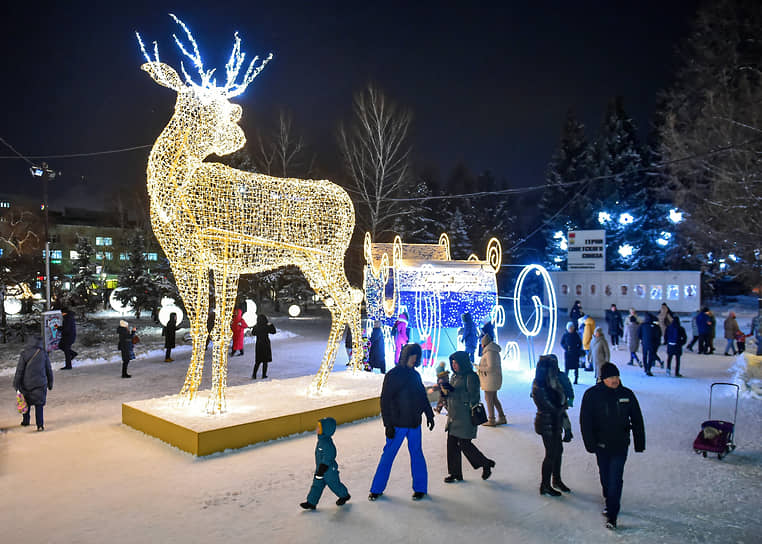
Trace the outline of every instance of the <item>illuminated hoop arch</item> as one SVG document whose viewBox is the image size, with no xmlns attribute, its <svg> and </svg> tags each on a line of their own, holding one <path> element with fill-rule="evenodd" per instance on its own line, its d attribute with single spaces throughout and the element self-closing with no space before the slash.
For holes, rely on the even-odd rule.
<svg viewBox="0 0 762 544">
<path fill-rule="evenodd" d="M 516 282 L 514 290 L 514 310 L 516 322 L 522 334 L 528 337 L 534 337 L 538 335 L 542 326 L 542 312 L 543 308 L 547 308 L 549 316 L 549 329 L 545 346 L 541 355 L 549 354 L 552 350 L 555 343 L 557 312 L 557 306 L 556 297 L 552 282 L 546 269 L 539 265 L 534 264 L 523 268 Z M 526 323 L 523 318 L 520 306 L 520 296 L 526 276 L 533 271 L 542 276 L 545 289 L 549 296 L 548 306 L 544 306 L 540 298 L 535 295 L 531 296 L 535 312 L 535 320 L 531 329 L 527 328 Z"/>
</svg>

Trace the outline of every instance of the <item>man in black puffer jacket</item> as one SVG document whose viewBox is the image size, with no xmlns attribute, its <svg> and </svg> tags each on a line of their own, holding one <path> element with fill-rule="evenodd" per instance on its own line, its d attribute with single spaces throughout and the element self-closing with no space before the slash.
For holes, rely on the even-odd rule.
<svg viewBox="0 0 762 544">
<path fill-rule="evenodd" d="M 586 450 L 596 454 L 603 494 L 606 504 L 604 514 L 607 518 L 606 526 L 610 529 L 616 528 L 617 518 L 619 512 L 623 481 L 623 474 L 632 430 L 635 452 L 645 451 L 645 432 L 643 419 L 637 398 L 631 390 L 621 385 L 618 368 L 613 363 L 606 363 L 601 368 L 601 382 L 586 391 L 583 398 L 580 413 L 581 430 Z"/>
<path fill-rule="evenodd" d="M 417 344 L 408 344 L 402 350 L 397 366 L 388 372 L 384 380 L 380 399 L 382 419 L 385 429 L 386 443 L 370 489 L 369 500 L 374 501 L 382 494 L 388 481 L 392 464 L 403 441 L 407 439 L 410 456 L 413 482 L 413 500 L 419 500 L 427 494 L 427 471 L 425 459 L 423 455 L 421 432 L 422 414 L 425 413 L 429 430 L 434 430 L 434 415 L 419 373 L 415 369 L 421 362 L 422 348 Z"/>
</svg>

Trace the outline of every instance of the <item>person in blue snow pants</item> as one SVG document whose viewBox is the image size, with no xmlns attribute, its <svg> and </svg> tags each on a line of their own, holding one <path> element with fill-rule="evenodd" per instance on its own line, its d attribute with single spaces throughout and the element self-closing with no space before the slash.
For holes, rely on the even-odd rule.
<svg viewBox="0 0 762 544">
<path fill-rule="evenodd" d="M 419 373 L 415 369 L 421 362 L 422 348 L 417 344 L 408 344 L 403 348 L 397 365 L 386 374 L 381 393 L 381 411 L 386 437 L 386 442 L 370 488 L 369 500 L 374 501 L 383 494 L 387 484 L 393 462 L 404 440 L 407 440 L 411 461 L 411 468 L 413 483 L 413 500 L 419 500 L 427 494 L 427 468 L 422 449 L 422 437 L 421 432 L 422 414 L 426 413 L 427 425 L 431 431 L 434 427 L 434 415 Z"/>
<path fill-rule="evenodd" d="M 336 429 L 336 422 L 334 418 L 329 417 L 319 420 L 317 427 L 318 439 L 315 452 L 316 469 L 306 502 L 299 504 L 303 508 L 310 511 L 315 509 L 326 485 L 339 497 L 335 504 L 342 507 L 350 498 L 347 488 L 340 480 L 336 456 L 337 452 L 332 437 Z"/>
</svg>

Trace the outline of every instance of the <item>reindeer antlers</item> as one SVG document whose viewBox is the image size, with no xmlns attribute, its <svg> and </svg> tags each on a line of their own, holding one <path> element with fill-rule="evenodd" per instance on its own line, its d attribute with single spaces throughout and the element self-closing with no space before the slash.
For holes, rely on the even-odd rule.
<svg viewBox="0 0 762 544">
<path fill-rule="evenodd" d="M 192 47 L 193 53 L 192 55 L 174 32 L 172 35 L 177 45 L 183 54 L 190 59 L 201 77 L 201 85 L 197 84 L 187 72 L 181 60 L 181 70 L 188 85 L 193 87 L 216 90 L 226 98 L 230 98 L 240 95 L 256 77 L 273 57 L 272 52 L 256 66 L 259 57 L 255 56 L 250 63 L 241 82 L 235 83 L 244 62 L 246 54 L 241 52 L 241 39 L 236 31 L 234 35 L 234 45 L 229 59 L 225 66 L 226 70 L 226 81 L 224 86 L 218 87 L 216 83 L 216 78 L 212 77 L 216 69 L 205 70 L 197 44 L 190 31 L 182 20 L 170 13 L 170 17 L 183 29 Z M 142 52 L 148 63 L 160 63 L 157 42 L 153 41 L 154 49 L 154 60 L 150 57 L 139 33 L 135 32 Z M 177 91 L 181 91 L 168 81 L 162 80 L 163 83 Z"/>
</svg>

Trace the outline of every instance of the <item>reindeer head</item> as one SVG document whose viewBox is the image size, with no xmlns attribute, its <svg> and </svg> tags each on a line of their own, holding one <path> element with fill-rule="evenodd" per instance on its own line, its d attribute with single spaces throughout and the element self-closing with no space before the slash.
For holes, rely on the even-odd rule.
<svg viewBox="0 0 762 544">
<path fill-rule="evenodd" d="M 150 74 L 156 82 L 177 92 L 178 97 L 175 109 L 175 115 L 179 122 L 187 125 L 188 144 L 192 153 L 203 158 L 213 153 L 222 156 L 242 148 L 246 141 L 243 131 L 237 124 L 243 111 L 239 105 L 230 103 L 229 99 L 241 94 L 271 59 L 272 53 L 257 66 L 258 57 L 252 59 L 241 82 L 236 83 L 246 55 L 241 52 L 241 40 L 235 32 L 233 49 L 226 67 L 226 82 L 219 87 L 214 76 L 215 69 L 205 70 L 195 40 L 186 25 L 174 15 L 169 14 L 183 29 L 193 49 L 192 55 L 174 33 L 173 38 L 184 55 L 190 59 L 200 75 L 201 83 L 194 82 L 181 61 L 181 69 L 185 79 L 184 83 L 173 68 L 159 60 L 158 47 L 154 41 L 154 59 L 147 53 L 140 35 L 136 33 L 142 51 L 147 61 L 141 68 Z"/>
</svg>

